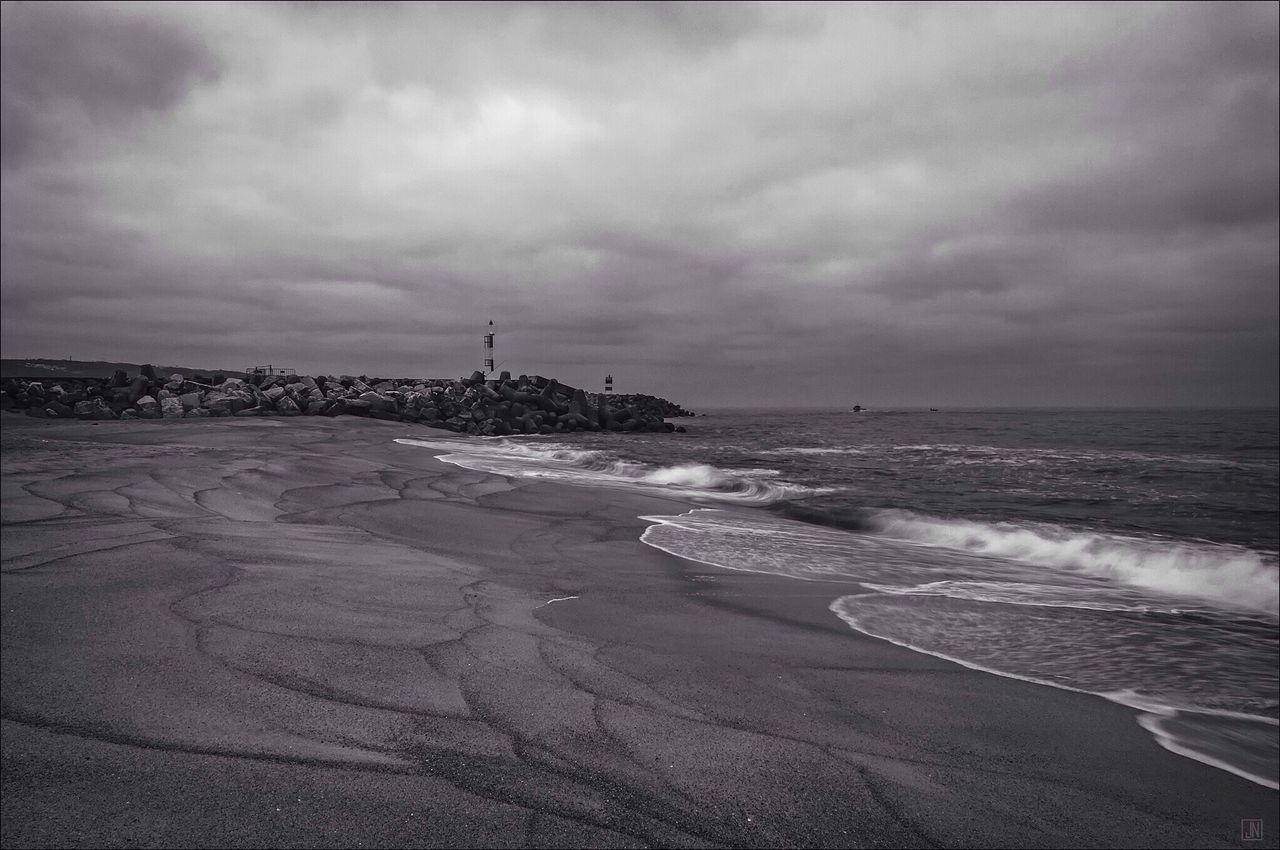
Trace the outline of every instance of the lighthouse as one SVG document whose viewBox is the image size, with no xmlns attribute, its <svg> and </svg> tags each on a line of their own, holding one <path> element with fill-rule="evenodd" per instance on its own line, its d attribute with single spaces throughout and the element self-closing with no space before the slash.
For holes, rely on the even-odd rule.
<svg viewBox="0 0 1280 850">
<path fill-rule="evenodd" d="M 613 376 L 610 374 L 605 376 L 605 384 L 604 389 L 606 393 L 611 393 L 613 390 Z"/>
<path fill-rule="evenodd" d="M 484 351 L 484 370 L 485 375 L 491 374 L 494 370 L 494 339 L 495 335 L 492 329 L 494 324 L 491 319 L 488 324 L 490 331 L 483 335 Z"/>
</svg>

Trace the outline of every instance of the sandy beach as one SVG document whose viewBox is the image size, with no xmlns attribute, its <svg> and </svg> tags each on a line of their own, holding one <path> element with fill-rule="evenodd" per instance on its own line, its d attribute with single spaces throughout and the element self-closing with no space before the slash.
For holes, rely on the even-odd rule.
<svg viewBox="0 0 1280 850">
<path fill-rule="evenodd" d="M 1103 700 L 985 674 L 857 634 L 826 609 L 848 586 L 721 570 L 685 561 L 640 543 L 644 515 L 681 513 L 687 504 L 620 491 L 520 481 L 460 469 L 393 439 L 428 433 L 419 426 L 363 419 L 212 419 L 142 422 L 45 421 L 3 416 L 3 845 L 26 846 L 492 846 L 1277 847 L 1276 792 L 1163 750 L 1125 708 Z M 1262 841 L 1241 841 L 1242 819 L 1265 821 Z"/>
</svg>

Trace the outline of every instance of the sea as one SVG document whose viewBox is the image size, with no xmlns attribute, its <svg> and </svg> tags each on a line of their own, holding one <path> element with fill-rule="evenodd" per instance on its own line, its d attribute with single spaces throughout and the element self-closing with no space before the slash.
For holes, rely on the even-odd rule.
<svg viewBox="0 0 1280 850">
<path fill-rule="evenodd" d="M 643 543 L 715 567 L 831 583 L 830 613 L 855 631 L 996 675 L 1093 694 L 1136 709 L 1138 722 L 1167 749 L 1272 788 L 1280 787 L 1280 435 L 1277 410 L 1034 410 L 721 411 L 679 420 L 687 434 L 574 433 L 510 438 L 441 439 L 430 435 L 399 440 L 431 449 L 447 463 L 506 476 L 635 489 L 687 498 L 690 511 L 647 517 Z"/>
</svg>

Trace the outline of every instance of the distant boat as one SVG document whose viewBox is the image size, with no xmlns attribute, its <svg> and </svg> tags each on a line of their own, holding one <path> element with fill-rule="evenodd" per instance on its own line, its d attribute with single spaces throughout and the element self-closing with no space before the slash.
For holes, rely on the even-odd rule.
<svg viewBox="0 0 1280 850">
<path fill-rule="evenodd" d="M 930 412 L 938 412 L 938 408 L 929 408 Z"/>
<path fill-rule="evenodd" d="M 852 408 L 852 412 L 863 412 L 863 406 L 855 404 Z"/>
</svg>

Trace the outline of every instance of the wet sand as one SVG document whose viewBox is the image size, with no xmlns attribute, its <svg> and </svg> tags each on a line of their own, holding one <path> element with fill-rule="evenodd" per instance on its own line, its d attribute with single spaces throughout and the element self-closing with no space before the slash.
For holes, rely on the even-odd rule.
<svg viewBox="0 0 1280 850">
<path fill-rule="evenodd" d="M 682 502 L 606 490 L 514 481 L 455 468 L 393 438 L 425 434 L 421 427 L 357 419 L 236 419 L 90 423 L 2 417 L 3 429 L 3 846 L 1085 846 L 1276 847 L 1275 792 L 1167 752 L 1137 725 L 1134 711 L 1094 698 L 991 676 L 856 634 L 826 609 L 850 585 L 795 581 L 692 564 L 640 543 L 641 514 L 684 512 Z M 1263 841 L 1240 841 L 1244 818 L 1264 818 Z"/>
</svg>

